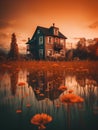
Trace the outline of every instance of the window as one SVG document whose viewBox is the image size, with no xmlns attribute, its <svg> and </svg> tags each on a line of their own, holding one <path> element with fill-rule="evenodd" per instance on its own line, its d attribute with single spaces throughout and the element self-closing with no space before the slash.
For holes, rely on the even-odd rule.
<svg viewBox="0 0 98 130">
<path fill-rule="evenodd" d="M 48 50 L 47 52 L 47 56 L 52 56 L 52 50 Z"/>
<path fill-rule="evenodd" d="M 60 43 L 64 43 L 64 39 L 60 39 Z"/>
<path fill-rule="evenodd" d="M 60 52 L 61 56 L 65 56 L 64 51 L 62 49 Z"/>
<path fill-rule="evenodd" d="M 57 44 L 58 42 L 58 38 L 56 36 L 55 41 Z"/>
<path fill-rule="evenodd" d="M 60 43 L 64 46 L 64 39 L 60 39 Z"/>
<path fill-rule="evenodd" d="M 49 43 L 51 43 L 51 39 L 52 40 L 50 36 L 49 38 Z"/>
<path fill-rule="evenodd" d="M 54 35 L 58 35 L 58 29 L 56 27 L 54 30 Z"/>
<path fill-rule="evenodd" d="M 40 34 L 40 30 L 37 30 L 37 34 Z"/>
<path fill-rule="evenodd" d="M 42 58 L 43 56 L 43 49 L 39 49 L 39 57 Z"/>
<path fill-rule="evenodd" d="M 39 39 L 39 44 L 43 44 L 43 36 L 40 36 Z"/>
<path fill-rule="evenodd" d="M 47 37 L 47 42 L 51 44 L 53 43 L 52 38 L 53 37 Z"/>
<path fill-rule="evenodd" d="M 30 47 L 31 46 L 27 45 L 27 51 L 30 51 Z"/>
</svg>

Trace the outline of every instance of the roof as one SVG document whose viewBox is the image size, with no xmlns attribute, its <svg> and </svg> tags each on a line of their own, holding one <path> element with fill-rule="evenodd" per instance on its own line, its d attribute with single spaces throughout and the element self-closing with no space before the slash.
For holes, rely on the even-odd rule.
<svg viewBox="0 0 98 130">
<path fill-rule="evenodd" d="M 54 35 L 51 30 L 51 28 L 57 28 L 52 26 L 50 28 L 40 27 L 42 26 L 37 26 L 37 30 L 41 30 L 42 33 L 47 36 L 57 36 L 57 35 Z M 66 35 L 65 37 L 60 31 L 58 33 L 58 37 L 62 38 L 67 39 Z"/>
<path fill-rule="evenodd" d="M 44 34 L 42 35 L 48 36 L 52 36 L 61 38 L 66 39 L 67 39 L 67 37 L 63 35 L 60 31 L 58 31 L 58 35 L 54 35 L 52 29 L 54 28 L 59 29 L 57 27 L 51 26 L 50 28 L 46 28 L 41 26 L 37 26 L 37 27 L 33 36 L 31 39 L 32 40 L 30 40 L 25 44 L 29 44 L 33 42 L 34 40 L 33 41 L 34 36 L 38 29 L 39 30 Z"/>
</svg>

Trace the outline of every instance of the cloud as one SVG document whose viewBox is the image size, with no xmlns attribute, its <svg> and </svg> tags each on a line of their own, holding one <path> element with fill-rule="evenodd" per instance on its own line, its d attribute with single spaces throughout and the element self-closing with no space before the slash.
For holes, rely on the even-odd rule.
<svg viewBox="0 0 98 130">
<path fill-rule="evenodd" d="M 4 38 L 8 38 L 9 37 L 8 34 L 4 33 L 1 33 L 0 31 L 0 39 Z"/>
<path fill-rule="evenodd" d="M 9 22 L 11 21 L 8 21 L 0 20 L 0 28 L 3 29 L 11 27 L 13 25 Z"/>
<path fill-rule="evenodd" d="M 10 39 L 10 35 L 9 34 L 0 32 L 0 47 L 5 49 L 8 50 L 9 50 Z"/>
<path fill-rule="evenodd" d="M 25 39 L 20 40 L 23 42 L 27 42 L 27 40 Z"/>
<path fill-rule="evenodd" d="M 2 20 L 4 19 L 0 20 L 0 29 L 15 28 L 16 26 L 16 28 L 19 27 L 21 27 L 22 24 L 21 24 L 14 19 L 13 18 L 9 20 Z"/>
<path fill-rule="evenodd" d="M 75 37 L 72 39 L 76 40 L 80 40 L 82 38 L 78 37 Z"/>
<path fill-rule="evenodd" d="M 90 25 L 89 26 L 90 29 L 94 29 L 98 28 L 98 21 L 95 22 Z"/>
</svg>

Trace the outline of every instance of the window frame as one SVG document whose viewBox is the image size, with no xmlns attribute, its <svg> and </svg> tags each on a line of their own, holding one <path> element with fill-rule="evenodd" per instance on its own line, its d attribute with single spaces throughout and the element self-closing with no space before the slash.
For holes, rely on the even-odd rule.
<svg viewBox="0 0 98 130">
<path fill-rule="evenodd" d="M 47 43 L 49 44 L 53 44 L 53 37 L 49 36 L 47 38 Z"/>
<path fill-rule="evenodd" d="M 52 49 L 48 49 L 47 52 L 47 56 L 52 56 L 53 54 L 53 50 Z M 50 50 L 50 55 L 49 53 Z"/>
<path fill-rule="evenodd" d="M 43 45 L 43 36 L 39 36 L 39 45 Z"/>
<path fill-rule="evenodd" d="M 44 53 L 44 49 L 39 49 L 39 57 L 42 58 L 43 58 Z"/>
</svg>

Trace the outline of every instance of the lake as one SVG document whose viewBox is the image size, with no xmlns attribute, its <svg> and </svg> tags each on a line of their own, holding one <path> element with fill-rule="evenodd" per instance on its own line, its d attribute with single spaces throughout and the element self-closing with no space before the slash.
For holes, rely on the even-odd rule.
<svg viewBox="0 0 98 130">
<path fill-rule="evenodd" d="M 73 130 L 77 129 L 82 130 L 98 129 L 98 75 L 89 70 L 89 69 L 81 67 L 74 70 L 72 67 L 67 67 L 67 68 L 63 66 L 63 69 L 57 69 L 58 65 L 54 63 L 52 67 L 53 67 L 53 69 L 47 68 L 46 70 L 45 66 L 35 69 L 32 66 L 31 69 L 26 68 L 18 67 L 12 70 L 7 67 L 7 69 L 1 71 L 0 74 L 0 130 L 8 130 L 6 129 L 15 130 L 38 130 L 38 126 L 34 124 L 31 123 L 31 118 L 38 114 L 44 113 L 52 117 L 52 121 L 45 124 L 46 128 L 46 130 Z M 62 103 L 60 99 L 61 95 L 69 94 L 67 93 L 72 93 L 79 96 L 84 99 L 84 102 L 74 103 L 68 102 Z M 62 86 L 66 86 L 66 90 L 60 90 L 59 87 Z"/>
</svg>

